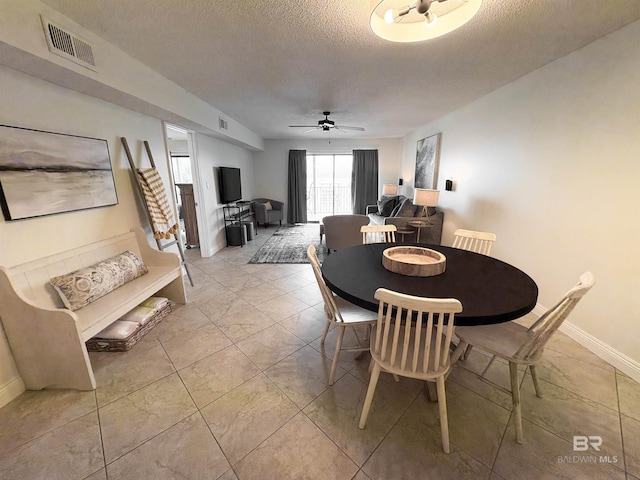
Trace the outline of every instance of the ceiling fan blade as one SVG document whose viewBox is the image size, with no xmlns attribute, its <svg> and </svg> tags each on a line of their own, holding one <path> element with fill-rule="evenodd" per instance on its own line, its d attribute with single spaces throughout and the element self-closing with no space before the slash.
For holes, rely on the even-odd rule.
<svg viewBox="0 0 640 480">
<path fill-rule="evenodd" d="M 312 128 L 301 133 L 307 133 L 318 130 L 321 127 L 312 127 Z"/>
<path fill-rule="evenodd" d="M 336 129 L 348 130 L 357 131 L 364 131 L 366 130 L 362 127 L 345 126 L 339 125 L 341 126 L 335 126 Z"/>
<path fill-rule="evenodd" d="M 318 126 L 316 125 L 289 125 L 290 128 L 318 128 Z"/>
</svg>

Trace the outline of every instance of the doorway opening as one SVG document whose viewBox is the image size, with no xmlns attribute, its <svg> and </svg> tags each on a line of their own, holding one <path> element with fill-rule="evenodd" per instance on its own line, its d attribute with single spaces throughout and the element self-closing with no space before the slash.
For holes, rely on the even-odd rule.
<svg viewBox="0 0 640 480">
<path fill-rule="evenodd" d="M 200 227 L 198 219 L 199 215 L 198 200 L 199 187 L 197 183 L 197 171 L 193 143 L 193 133 L 174 125 L 165 124 L 166 139 L 169 155 L 173 193 L 176 199 L 180 229 L 180 235 L 181 243 L 188 249 L 195 247 L 199 248 L 204 240 L 200 240 L 204 233 Z M 204 251 L 200 253 L 206 255 Z"/>
</svg>

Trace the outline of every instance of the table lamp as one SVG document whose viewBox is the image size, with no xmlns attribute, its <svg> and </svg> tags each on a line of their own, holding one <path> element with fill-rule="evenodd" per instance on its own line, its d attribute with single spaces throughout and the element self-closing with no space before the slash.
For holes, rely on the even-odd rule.
<svg viewBox="0 0 640 480">
<path fill-rule="evenodd" d="M 428 211 L 428 207 L 434 207 L 438 205 L 439 191 L 437 190 L 416 188 L 414 189 L 413 204 L 415 205 L 422 206 L 423 210 L 421 216 L 425 216 L 428 223 L 432 223 L 431 222 Z"/>
<path fill-rule="evenodd" d="M 385 195 L 397 195 L 398 193 L 398 185 L 394 184 L 383 184 L 382 194 Z"/>
</svg>

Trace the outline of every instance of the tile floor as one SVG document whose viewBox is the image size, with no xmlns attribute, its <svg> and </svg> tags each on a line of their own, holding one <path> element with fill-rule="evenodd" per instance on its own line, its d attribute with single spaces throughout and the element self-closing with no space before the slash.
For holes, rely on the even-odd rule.
<svg viewBox="0 0 640 480">
<path fill-rule="evenodd" d="M 321 299 L 309 265 L 253 265 L 246 262 L 276 228 L 262 229 L 248 246 L 225 249 L 209 259 L 200 259 L 198 249 L 187 251 L 196 287 L 189 287 L 189 304 L 175 307 L 170 315 L 128 353 L 94 353 L 90 354 L 98 385 L 96 392 L 49 390 L 25 393 L 0 410 L 0 477 L 4 479 L 301 479 L 541 479 L 545 478 L 640 479 L 640 385 L 560 333 L 549 344 L 539 368 L 544 398 L 535 397 L 528 373 L 521 372 L 525 444 L 515 444 L 509 395 L 477 377 L 489 358 L 474 350 L 469 359 L 454 368 L 446 384 L 452 453 L 442 453 L 436 404 L 427 402 L 422 384 L 404 379 L 397 383 L 383 374 L 365 431 L 357 426 L 367 384 L 367 360 L 356 360 L 354 354 L 343 354 L 334 387 L 326 386 L 334 338 L 330 332 L 325 352 L 318 342 L 324 323 Z M 574 452 L 572 440 L 575 435 L 602 437 L 600 451 Z M 496 384 L 508 385 L 508 367 L 496 361 L 488 375 Z"/>
</svg>

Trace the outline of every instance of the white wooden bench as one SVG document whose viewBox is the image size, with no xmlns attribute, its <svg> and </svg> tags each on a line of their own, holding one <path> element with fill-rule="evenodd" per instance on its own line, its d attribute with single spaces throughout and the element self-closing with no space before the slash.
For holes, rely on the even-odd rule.
<svg viewBox="0 0 640 480">
<path fill-rule="evenodd" d="M 20 374 L 27 390 L 36 390 L 48 387 L 87 390 L 95 389 L 96 385 L 85 342 L 146 299 L 155 295 L 166 297 L 177 303 L 186 303 L 186 296 L 179 257 L 175 254 L 156 250 L 150 247 L 145 234 L 141 228 L 135 228 L 130 232 L 88 245 L 10 268 L 0 267 L 0 316 Z M 121 253 L 129 249 L 143 260 L 148 272 L 76 311 L 66 309 L 55 290 L 49 282 L 51 278 L 68 273 Z"/>
</svg>

